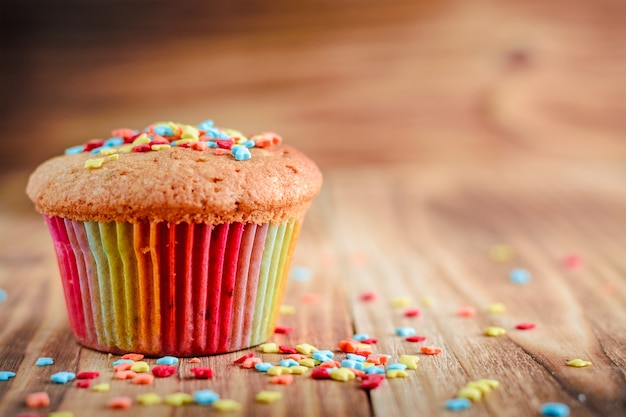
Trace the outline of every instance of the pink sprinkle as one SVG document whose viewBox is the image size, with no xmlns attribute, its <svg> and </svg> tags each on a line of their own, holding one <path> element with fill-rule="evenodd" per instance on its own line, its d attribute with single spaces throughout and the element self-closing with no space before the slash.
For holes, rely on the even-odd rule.
<svg viewBox="0 0 626 417">
<path fill-rule="evenodd" d="M 287 334 L 293 331 L 293 329 L 292 327 L 280 326 L 276 326 L 274 332 L 280 334 Z"/>
<path fill-rule="evenodd" d="M 82 379 L 84 380 L 79 380 L 76 382 L 76 386 L 79 388 L 83 388 L 85 389 L 90 387 L 91 383 L 91 379 Z"/>
<path fill-rule="evenodd" d="M 515 328 L 521 330 L 527 330 L 534 329 L 536 326 L 536 324 L 527 322 L 523 322 L 516 325 Z"/>
<path fill-rule="evenodd" d="M 130 397 L 120 396 L 119 397 L 115 397 L 111 398 L 107 404 L 108 407 L 112 409 L 128 409 L 130 408 L 132 404 L 132 400 Z"/>
<path fill-rule="evenodd" d="M 369 291 L 360 295 L 360 299 L 363 301 L 373 301 L 376 299 L 377 295 L 374 291 Z"/>
<path fill-rule="evenodd" d="M 95 371 L 84 371 L 86 372 L 81 372 L 75 377 L 78 379 L 94 379 L 100 376 L 100 373 Z"/>
<path fill-rule="evenodd" d="M 224 149 L 231 149 L 234 143 L 234 141 L 230 139 L 225 139 L 227 140 L 216 140 L 216 143 L 219 148 Z"/>
<path fill-rule="evenodd" d="M 214 148 L 213 150 L 213 154 L 216 155 L 229 155 L 230 153 L 230 151 L 226 149 L 218 148 Z"/>
<path fill-rule="evenodd" d="M 295 348 L 287 346 L 279 345 L 279 349 L 281 353 L 288 354 L 296 354 L 297 352 L 297 350 Z"/>
<path fill-rule="evenodd" d="M 133 380 L 133 383 L 139 385 L 145 385 L 152 384 L 154 380 L 154 375 L 145 373 L 141 373 L 136 375 Z"/>
<path fill-rule="evenodd" d="M 133 363 L 125 362 L 123 362 L 113 367 L 116 372 L 129 370 L 132 367 Z"/>
<path fill-rule="evenodd" d="M 144 357 L 144 355 L 142 354 L 132 353 L 128 353 L 124 355 L 123 354 L 122 359 L 127 359 L 135 361 L 141 361 Z"/>
<path fill-rule="evenodd" d="M 233 364 L 239 364 L 243 363 L 246 359 L 251 358 L 252 358 L 254 354 L 252 353 L 247 353 L 234 361 Z"/>
<path fill-rule="evenodd" d="M 316 294 L 303 294 L 301 298 L 301 302 L 305 304 L 316 304 L 320 302 L 320 296 Z"/>
<path fill-rule="evenodd" d="M 422 314 L 421 313 L 420 309 L 416 308 L 413 308 L 405 310 L 404 315 L 406 317 L 418 317 Z"/>
<path fill-rule="evenodd" d="M 114 377 L 114 378 L 119 380 L 132 379 L 136 376 L 136 373 L 132 371 L 128 370 L 123 370 L 125 371 L 119 371 L 115 372 Z"/>
<path fill-rule="evenodd" d="M 163 137 L 159 135 L 153 134 L 152 136 L 152 140 L 151 145 L 166 145 L 170 143 L 168 140 Z"/>
<path fill-rule="evenodd" d="M 292 359 L 299 362 L 301 360 L 306 358 L 306 356 L 296 353 L 292 353 L 294 354 L 289 354 L 284 358 L 288 359 Z"/>
<path fill-rule="evenodd" d="M 421 342 L 427 339 L 426 338 L 425 336 L 424 336 L 414 335 L 406 338 L 405 340 L 409 342 Z"/>
<path fill-rule="evenodd" d="M 213 376 L 213 370 L 210 368 L 204 368 L 199 367 L 195 368 L 190 369 L 194 375 L 196 379 L 211 379 Z"/>
<path fill-rule="evenodd" d="M 607 294 L 611 294 L 615 292 L 616 290 L 616 286 L 612 283 L 606 283 L 602 286 L 602 290 Z"/>
<path fill-rule="evenodd" d="M 461 306 L 457 311 L 457 315 L 463 317 L 474 317 L 476 313 L 476 309 L 474 307 L 470 306 Z"/>
<path fill-rule="evenodd" d="M 364 339 L 360 341 L 362 343 L 371 345 L 372 344 L 376 344 L 378 343 L 378 339 L 374 338 L 367 338 L 369 339 Z"/>
<path fill-rule="evenodd" d="M 151 371 L 154 376 L 161 378 L 169 377 L 177 372 L 177 368 L 173 366 L 169 365 L 161 364 L 160 365 L 156 365 Z"/>
<path fill-rule="evenodd" d="M 570 270 L 574 270 L 578 269 L 583 266 L 582 265 L 582 259 L 579 255 L 575 254 L 568 254 L 563 260 L 564 267 Z"/>
<path fill-rule="evenodd" d="M 199 363 L 202 361 L 199 358 L 195 357 L 193 358 L 191 358 L 189 362 L 192 363 Z"/>
<path fill-rule="evenodd" d="M 125 128 L 118 128 L 120 129 L 116 129 L 111 132 L 111 136 L 116 137 L 121 137 L 126 140 L 131 138 L 136 135 L 137 135 L 133 129 Z"/>
<path fill-rule="evenodd" d="M 252 357 L 245 359 L 241 366 L 248 369 L 252 368 L 257 364 L 262 363 L 262 360 L 259 358 L 255 357 Z"/>
<path fill-rule="evenodd" d="M 50 400 L 49 396 L 47 392 L 35 392 L 27 395 L 25 401 L 28 408 L 41 408 L 46 407 L 50 405 Z"/>
<path fill-rule="evenodd" d="M 143 144 L 132 147 L 132 151 L 135 152 L 148 152 L 152 150 L 151 148 L 152 144 L 150 143 L 147 143 Z"/>
<path fill-rule="evenodd" d="M 289 385 L 293 383 L 294 379 L 293 375 L 289 374 L 285 374 L 283 375 L 277 375 L 272 377 L 270 381 L 270 383 L 274 384 Z"/>
</svg>

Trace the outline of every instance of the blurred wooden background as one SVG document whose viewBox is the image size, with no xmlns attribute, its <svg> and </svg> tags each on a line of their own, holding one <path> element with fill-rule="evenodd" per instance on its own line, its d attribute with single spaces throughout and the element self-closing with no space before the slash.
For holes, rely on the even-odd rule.
<svg viewBox="0 0 626 417">
<path fill-rule="evenodd" d="M 380 337 L 379 352 L 414 353 L 415 348 L 393 337 L 392 326 L 412 323 L 388 307 L 392 297 L 435 295 L 439 303 L 417 324 L 433 343 L 444 347 L 444 355 L 422 359 L 420 369 L 406 381 L 391 381 L 368 396 L 353 385 L 320 384 L 306 377 L 286 389 L 287 399 L 268 408 L 253 401 L 253 393 L 268 386 L 263 376 L 247 374 L 227 365 L 237 354 L 202 359 L 219 372 L 214 389 L 245 404 L 240 416 L 270 412 L 274 415 L 446 415 L 442 404 L 470 379 L 490 376 L 501 380 L 503 388 L 473 407 L 466 416 L 535 416 L 541 402 L 558 400 L 569 404 L 575 416 L 623 416 L 626 412 L 626 264 L 623 257 L 626 237 L 626 3 L 622 0 L 539 1 L 253 0 L 230 2 L 2 0 L 0 10 L 0 285 L 10 296 L 0 307 L 0 332 L 0 370 L 18 371 L 15 380 L 0 383 L 0 414 L 25 411 L 24 394 L 38 389 L 51 392 L 52 408 L 110 415 L 104 399 L 50 384 L 32 364 L 39 355 L 56 356 L 59 368 L 110 370 L 107 356 L 74 345 L 67 325 L 51 247 L 42 224 L 23 192 L 28 173 L 40 162 L 92 137 L 106 137 L 113 126 L 139 128 L 162 118 L 193 124 L 210 117 L 219 125 L 252 132 L 273 129 L 320 164 L 326 179 L 306 221 L 295 263 L 313 268 L 315 281 L 289 284 L 286 302 L 299 305 L 298 315 L 281 322 L 296 328 L 284 343 L 307 341 L 328 349 L 355 330 Z M 511 329 L 516 320 L 535 320 L 539 325 L 535 333 L 512 332 L 497 341 L 481 336 L 481 327 L 495 323 Z M 490 245 L 512 243 L 518 255 L 513 264 L 495 265 L 485 257 Z M 523 288 L 509 283 L 505 276 L 514 265 L 533 271 L 533 285 Z M 572 251 L 583 255 L 585 268 L 575 274 L 562 270 L 561 257 Z M 162 393 L 199 388 L 199 382 L 183 378 L 161 383 Z M 164 406 L 133 410 L 136 415 L 180 416 L 184 412 Z M 462 303 L 479 308 L 477 319 L 468 324 L 453 314 Z M 492 301 L 504 301 L 510 308 L 509 316 L 493 317 L 483 310 Z M 573 356 L 591 359 L 593 367 L 573 370 L 563 364 Z M 361 304 L 357 295 L 372 288 L 380 293 L 380 304 Z M 320 306 L 300 305 L 302 295 L 313 292 L 321 296 Z M 189 406 L 184 415 L 204 415 L 205 409 Z M 118 384 L 111 393 L 126 394 L 129 386 Z"/>
</svg>

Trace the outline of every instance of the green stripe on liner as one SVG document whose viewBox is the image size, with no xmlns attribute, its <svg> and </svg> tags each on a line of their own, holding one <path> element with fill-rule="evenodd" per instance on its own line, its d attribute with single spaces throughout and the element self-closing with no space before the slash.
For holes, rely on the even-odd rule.
<svg viewBox="0 0 626 417">
<path fill-rule="evenodd" d="M 262 320 L 263 309 L 268 281 L 268 277 L 270 272 L 273 250 L 278 230 L 278 226 L 273 225 L 269 225 L 265 242 L 265 246 L 261 262 L 261 267 L 257 287 L 254 315 L 251 330 L 250 344 L 255 345 L 262 342 L 259 339 L 259 333 Z"/>
<path fill-rule="evenodd" d="M 119 323 L 125 327 L 125 338 L 123 344 L 119 346 L 121 349 L 130 351 L 137 344 L 139 324 L 139 303 L 141 302 L 138 296 L 138 271 L 137 260 L 134 250 L 134 225 L 128 222 L 116 223 L 117 241 L 118 249 L 123 266 L 124 308 L 124 312 L 123 323 Z"/>
</svg>

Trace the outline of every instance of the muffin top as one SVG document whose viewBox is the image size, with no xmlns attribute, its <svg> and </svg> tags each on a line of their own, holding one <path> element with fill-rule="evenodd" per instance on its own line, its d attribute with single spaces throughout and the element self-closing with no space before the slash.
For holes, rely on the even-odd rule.
<svg viewBox="0 0 626 417">
<path fill-rule="evenodd" d="M 235 130 L 216 128 L 211 120 L 192 126 L 169 122 L 154 123 L 142 131 L 127 129 L 115 129 L 108 140 L 92 140 L 83 145 L 67 149 L 65 155 L 52 158 L 39 166 L 30 177 L 26 191 L 38 211 L 49 216 L 57 216 L 79 221 L 118 222 L 159 221 L 219 224 L 232 222 L 275 223 L 302 216 L 321 187 L 322 177 L 316 165 L 301 152 L 282 143 L 282 138 L 273 132 L 266 132 L 248 137 Z"/>
</svg>

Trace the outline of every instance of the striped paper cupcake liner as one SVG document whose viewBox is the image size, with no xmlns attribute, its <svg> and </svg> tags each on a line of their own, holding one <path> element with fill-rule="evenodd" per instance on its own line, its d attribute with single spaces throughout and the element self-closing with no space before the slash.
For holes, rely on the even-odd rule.
<svg viewBox="0 0 626 417">
<path fill-rule="evenodd" d="M 152 355 L 196 356 L 234 351 L 259 344 L 271 337 L 285 288 L 292 255 L 300 229 L 301 220 L 291 220 L 278 225 L 268 224 L 235 223 L 216 225 L 160 222 L 118 223 L 81 222 L 57 217 L 45 217 L 53 239 L 71 327 L 79 343 L 97 350 L 116 353 L 136 352 Z"/>
</svg>

